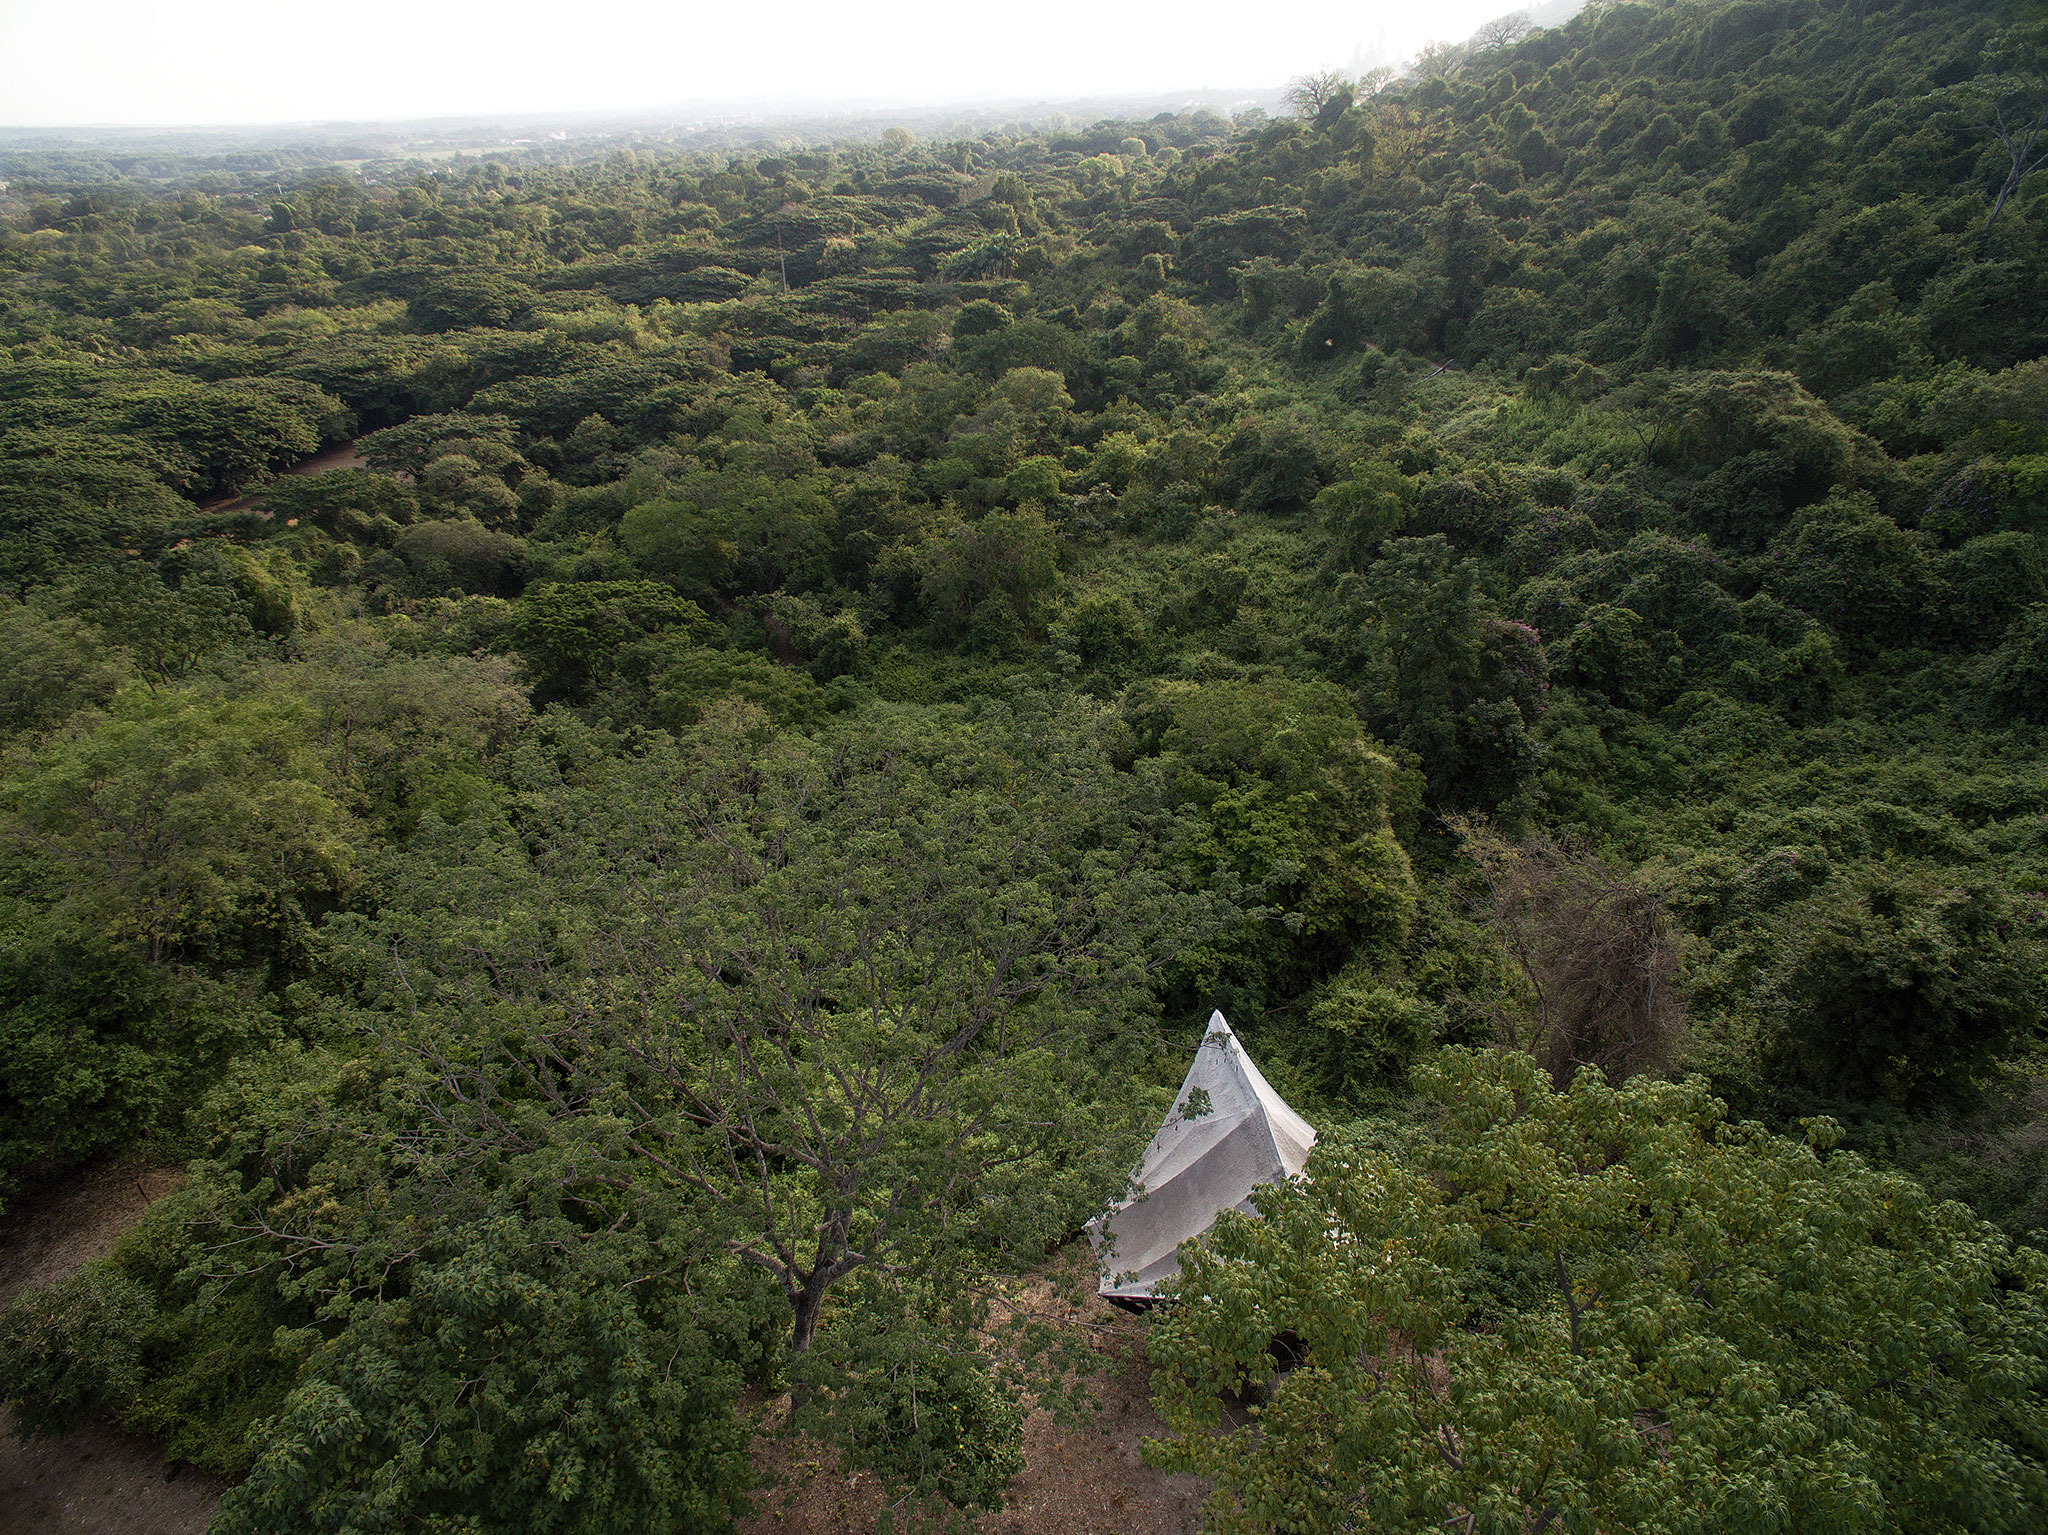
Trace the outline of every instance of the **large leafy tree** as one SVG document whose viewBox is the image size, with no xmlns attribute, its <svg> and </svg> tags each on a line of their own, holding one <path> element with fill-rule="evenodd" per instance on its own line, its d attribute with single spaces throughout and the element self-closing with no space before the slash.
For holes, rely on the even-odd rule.
<svg viewBox="0 0 2048 1535">
<path fill-rule="evenodd" d="M 1174 797 L 1198 816 L 1199 833 L 1184 857 L 1190 883 L 1225 881 L 1260 903 L 1263 909 L 1183 952 L 1177 967 L 1189 1012 L 1213 1004 L 1246 1011 L 1298 996 L 1356 950 L 1383 959 L 1404 937 L 1415 900 L 1413 874 L 1390 820 L 1398 786 L 1395 766 L 1364 734 L 1346 696 L 1330 684 L 1175 683 L 1130 690 L 1125 707 L 1143 745 L 1155 747 Z"/>
<path fill-rule="evenodd" d="M 230 1493 L 216 1527 L 229 1534 L 292 1528 L 356 1535 L 402 1527 L 441 1531 L 661 1532 L 678 1535 L 725 1530 L 748 1480 L 745 1423 L 733 1410 L 744 1349 L 718 1326 L 731 1307 L 705 1303 L 673 1280 L 677 1259 L 641 1231 L 591 1230 L 586 1209 L 553 1210 L 513 1204 L 488 1217 L 416 1232 L 429 1245 L 406 1258 L 387 1295 L 355 1302 L 351 1322 L 329 1341 L 307 1328 L 289 1346 L 309 1352 L 301 1382 L 265 1428 L 263 1450 L 247 1481 Z"/>
<path fill-rule="evenodd" d="M 1110 717 L 1084 706 L 967 718 L 898 713 L 820 736 L 769 738 L 759 713 L 728 705 L 679 746 L 534 780 L 521 840 L 464 832 L 470 851 L 428 846 L 400 866 L 390 906 L 344 941 L 366 1024 L 418 1061 L 448 1136 L 482 1154 L 497 1142 L 607 1132 L 600 1157 L 623 1187 L 690 1190 L 718 1214 L 728 1249 L 772 1277 L 789 1301 L 793 1348 L 809 1349 L 834 1286 L 863 1268 L 956 1279 L 1041 1251 L 1117 1188 L 1143 1129 L 1126 1086 L 1145 1050 L 1149 979 L 1200 923 L 1199 902 L 1177 892 L 1167 863 L 1179 834 L 1154 777 L 1118 772 L 1105 749 Z"/>
<path fill-rule="evenodd" d="M 189 1186 L 157 1209 L 111 1259 L 31 1298 L 0 1330 L 0 1374 L 31 1432 L 59 1430 L 88 1409 L 170 1438 L 180 1453 L 245 1479 L 226 1496 L 216 1528 L 231 1532 L 297 1529 L 354 1535 L 404 1528 L 438 1531 L 707 1532 L 728 1529 L 751 1477 L 737 1395 L 773 1345 L 776 1296 L 710 1242 L 689 1197 L 630 1200 L 603 1176 L 602 1158 L 569 1138 L 503 1136 L 486 1152 L 435 1131 L 443 1110 L 388 1060 L 286 1055 L 240 1071 L 205 1114 L 209 1148 Z"/>
<path fill-rule="evenodd" d="M 260 698 L 226 700 L 132 687 L 115 696 L 104 715 L 85 710 L 40 743 L 34 770 L 19 773 L 0 800 L 0 1181 L 40 1158 L 76 1159 L 115 1147 L 162 1122 L 231 1055 L 268 1027 L 252 983 L 266 977 L 280 985 L 303 971 L 314 918 L 351 887 L 353 861 L 347 814 L 324 787 L 297 703 Z"/>
<path fill-rule="evenodd" d="M 1731 1120 L 1700 1081 L 1611 1084 L 1589 1069 L 1560 1093 L 1530 1057 L 1450 1050 L 1417 1078 L 1443 1112 L 1433 1134 L 1397 1159 L 1356 1133 L 1325 1137 L 1302 1181 L 1258 1195 L 1263 1221 L 1226 1213 L 1210 1240 L 1184 1255 L 1179 1300 L 1154 1335 L 1158 1401 L 1172 1432 L 1150 1450 L 1156 1464 L 1212 1478 L 1209 1519 L 1217 1530 L 1732 1531 L 1808 1529 L 2020 1532 L 2048 1515 L 2048 1262 L 1904 1179 L 1827 1150 L 1834 1127 L 1814 1120 L 1804 1145 Z M 1301 1362 L 1268 1388 L 1281 1335 L 1296 1340 Z"/>
<path fill-rule="evenodd" d="M 1511 798 L 1541 766 L 1544 749 L 1533 728 L 1546 703 L 1548 659 L 1536 630 L 1493 613 L 1480 585 L 1477 561 L 1455 558 L 1444 535 L 1389 540 L 1382 560 L 1342 586 L 1359 625 L 1360 710 L 1376 731 L 1420 757 L 1435 801 L 1448 808 L 1494 808 Z"/>
</svg>

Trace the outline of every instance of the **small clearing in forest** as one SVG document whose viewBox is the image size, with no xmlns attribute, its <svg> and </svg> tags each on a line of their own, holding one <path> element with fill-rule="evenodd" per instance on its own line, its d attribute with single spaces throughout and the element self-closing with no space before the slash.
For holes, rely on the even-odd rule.
<svg viewBox="0 0 2048 1535">
<path fill-rule="evenodd" d="M 147 1440 L 102 1424 L 87 1424 L 58 1437 L 24 1443 L 15 1436 L 12 1415 L 0 1407 L 0 1535 L 197 1535 L 211 1522 L 222 1484 L 190 1468 L 166 1467 L 161 1450 Z M 176 1188 L 184 1176 L 175 1169 L 126 1162 L 85 1172 L 68 1179 L 25 1190 L 0 1220 L 0 1308 L 26 1285 L 59 1279 L 81 1263 L 106 1254 L 156 1199 Z"/>
</svg>

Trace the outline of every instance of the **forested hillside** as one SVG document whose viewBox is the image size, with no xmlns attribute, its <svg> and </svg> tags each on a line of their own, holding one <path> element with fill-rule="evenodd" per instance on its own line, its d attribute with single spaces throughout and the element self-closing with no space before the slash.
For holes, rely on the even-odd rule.
<svg viewBox="0 0 2048 1535">
<path fill-rule="evenodd" d="M 1118 1192 L 1213 1006 L 1336 1150 L 1161 1329 L 1180 1463 L 1219 1479 L 1221 1527 L 1371 1528 L 1576 1529 L 2027 1529 L 2048 1515 L 2048 1279 L 2028 1237 L 2048 1225 L 2048 175 L 2025 179 L 2026 126 L 2048 111 L 2048 22 L 1991 0 L 1666 0 L 1590 6 L 1564 26 L 1430 51 L 1413 74 L 1303 80 L 1287 119 L 1188 114 L 1037 135 L 799 143 L 715 155 L 664 145 L 425 164 L 125 163 L 118 150 L 44 148 L 10 158 L 0 225 L 0 1199 L 137 1145 L 194 1162 L 195 1178 L 105 1262 L 0 1317 L 6 1395 L 32 1430 L 103 1412 L 236 1479 L 219 1530 L 721 1530 L 745 1492 L 748 1387 L 793 1388 L 797 1420 L 930 1507 L 995 1508 L 1017 1463 L 1018 1390 L 1046 1390 L 1066 1355 L 1004 1340 L 1002 1294 Z M 1343 1457 L 1512 1438 L 1535 1390 L 1598 1355 L 1555 1439 L 1356 1493 Z M 1256 1453 L 1198 1427 L 1286 1330 L 1325 1343 Z M 1422 1355 L 1469 1337 L 1481 1389 L 1448 1417 Z M 1410 1289 L 1317 1255 L 1337 1230 L 1401 1251 Z M 1404 1346 L 1408 1415 L 1343 1426 Z M 1826 1302 L 1764 1321 L 1743 1310 L 1806 1283 Z"/>
</svg>

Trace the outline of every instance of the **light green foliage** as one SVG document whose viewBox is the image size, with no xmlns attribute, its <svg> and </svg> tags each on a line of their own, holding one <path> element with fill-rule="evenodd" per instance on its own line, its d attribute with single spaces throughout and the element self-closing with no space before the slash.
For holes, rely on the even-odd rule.
<svg viewBox="0 0 2048 1535">
<path fill-rule="evenodd" d="M 16 600 L 0 600 L 0 731 L 11 734 L 61 722 L 79 709 L 106 703 L 127 677 L 119 658 L 90 628 L 65 614 Z"/>
<path fill-rule="evenodd" d="M 250 976 L 268 970 L 281 984 L 303 961 L 315 917 L 353 884 L 355 859 L 346 834 L 347 820 L 311 753 L 301 706 L 265 699 L 224 700 L 130 687 L 101 715 L 85 712 L 41 743 L 33 769 L 18 772 L 0 805 L 0 1034 L 9 1064 L 0 1092 L 0 1176 L 43 1157 L 81 1158 L 153 1129 L 230 1056 L 275 1027 L 265 1000 L 251 995 Z"/>
<path fill-rule="evenodd" d="M 306 704 L 305 732 L 337 799 L 384 824 L 408 831 L 429 809 L 447 820 L 460 820 L 472 805 L 491 799 L 490 758 L 517 736 L 528 715 L 527 700 L 508 657 L 410 653 L 418 636 L 406 630 L 349 623 L 303 640 L 299 660 L 278 681 Z"/>
<path fill-rule="evenodd" d="M 2048 1336 L 2048 1275 L 2037 1252 L 2014 1248 L 1959 1206 L 1937 1204 L 1912 1183 L 1825 1148 L 1835 1131 L 1817 1120 L 1805 1145 L 1732 1122 L 1699 1081 L 1611 1086 L 1589 1071 L 1560 1094 L 1529 1058 L 1448 1051 L 1417 1078 L 1443 1117 L 1403 1160 L 1342 1134 L 1319 1144 L 1304 1181 L 1259 1194 L 1262 1221 L 1227 1213 L 1210 1239 L 1184 1259 L 1178 1302 L 1153 1335 L 1157 1401 L 1173 1432 L 1147 1450 L 1154 1464 L 1213 1478 L 1208 1520 L 1218 1530 L 1438 1529 L 1678 1531 L 1788 1528 L 2022 1530 L 2048 1514 L 2042 1385 Z M 1226 1412 L 1223 1399 L 1264 1385 L 1274 1370 L 1272 1339 L 1288 1333 L 1304 1356 L 1247 1409 Z"/>
<path fill-rule="evenodd" d="M 274 941 L 287 940 L 309 904 L 346 883 L 351 861 L 338 808 L 320 784 L 309 757 L 302 711 L 294 703 L 266 700 L 216 700 L 193 694 L 130 689 L 117 697 L 105 716 L 83 715 L 63 737 L 45 740 L 35 770 L 11 784 L 0 829 L 0 866 L 16 899 L 32 900 L 60 941 L 135 949 L 154 962 L 214 944 L 241 945 L 268 928 Z"/>
<path fill-rule="evenodd" d="M 1266 911 L 1181 957 L 1195 988 L 1243 988 L 1242 1003 L 1294 992 L 1353 949 L 1386 955 L 1404 934 L 1415 896 L 1408 857 L 1393 834 L 1388 814 L 1394 788 L 1394 766 L 1370 745 L 1342 696 L 1326 685 L 1217 683 L 1170 685 L 1134 701 L 1134 721 L 1156 744 L 1174 794 L 1200 811 L 1203 833 L 1183 854 L 1192 874 L 1233 881 Z"/>
<path fill-rule="evenodd" d="M 1343 562 L 1354 568 L 1362 568 L 1373 562 L 1384 539 L 1402 530 L 1417 495 L 1413 482 L 1384 461 L 1366 460 L 1354 466 L 1347 477 L 1331 482 L 1316 495 L 1314 506 L 1326 520 L 1334 546 Z"/>
<path fill-rule="evenodd" d="M 821 723 L 827 710 L 824 692 L 806 671 L 773 663 L 761 655 L 673 646 L 650 665 L 648 715 L 673 730 L 692 727 L 720 700 L 737 699 L 757 706 L 778 724 L 808 729 Z"/>
</svg>

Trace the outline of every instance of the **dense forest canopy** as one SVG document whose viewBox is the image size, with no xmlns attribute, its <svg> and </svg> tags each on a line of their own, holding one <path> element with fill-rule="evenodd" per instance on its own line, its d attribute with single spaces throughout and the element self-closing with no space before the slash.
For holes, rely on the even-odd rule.
<svg viewBox="0 0 2048 1535">
<path fill-rule="evenodd" d="M 2027 1529 L 2048 1509 L 2048 1130 L 2048 289 L 2048 176 L 2029 176 L 2048 110 L 2048 20 L 1990 0 L 1660 0 L 1430 50 L 1411 73 L 1301 81 L 1291 115 L 1183 113 L 1053 132 L 524 151 L 397 166 L 39 148 L 8 163 L 0 230 L 0 1198 L 138 1145 L 195 1169 L 116 1253 L 0 1316 L 8 1398 L 32 1432 L 105 1412 L 238 1483 L 220 1530 L 721 1530 L 745 1498 L 748 1386 L 790 1387 L 796 1420 L 916 1499 L 987 1510 L 1018 1465 L 1020 1391 L 1053 1391 L 1066 1357 L 998 1332 L 1002 1292 L 1118 1193 L 1210 1008 L 1220 1006 L 1289 1100 L 1329 1131 L 1309 1190 L 1275 1191 L 1264 1227 L 1229 1221 L 1159 1342 L 1175 1463 L 1217 1478 L 1221 1527 L 1545 1529 Z M 1309 1348 L 1258 1426 L 1213 1432 L 1215 1400 L 1259 1379 L 1283 1330 Z"/>
</svg>

